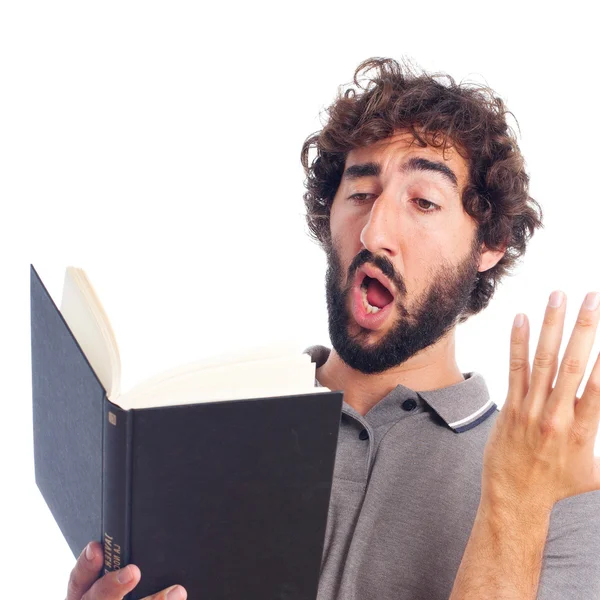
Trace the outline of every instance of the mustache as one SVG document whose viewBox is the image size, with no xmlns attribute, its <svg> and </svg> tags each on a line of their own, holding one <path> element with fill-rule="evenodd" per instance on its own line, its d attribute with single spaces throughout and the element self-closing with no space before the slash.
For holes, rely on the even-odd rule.
<svg viewBox="0 0 600 600">
<path fill-rule="evenodd" d="M 369 263 L 380 269 L 383 274 L 394 284 L 401 294 L 406 295 L 406 288 L 402 279 L 395 269 L 391 261 L 386 256 L 380 255 L 375 255 L 366 249 L 362 249 L 355 257 L 351 263 L 348 270 L 348 282 L 352 281 L 355 274 L 358 269 L 365 264 Z"/>
</svg>

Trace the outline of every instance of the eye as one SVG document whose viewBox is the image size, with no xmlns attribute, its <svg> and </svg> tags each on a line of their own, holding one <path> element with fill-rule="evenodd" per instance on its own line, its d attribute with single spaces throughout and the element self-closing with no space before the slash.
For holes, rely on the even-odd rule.
<svg viewBox="0 0 600 600">
<path fill-rule="evenodd" d="M 425 213 L 430 213 L 435 212 L 441 210 L 441 207 L 438 205 L 425 199 L 419 198 L 413 200 L 417 205 L 418 210 Z"/>
<path fill-rule="evenodd" d="M 375 196 L 375 194 L 367 193 L 356 193 L 349 196 L 350 201 L 351 200 L 357 204 L 361 204 L 370 201 L 372 196 Z"/>
</svg>

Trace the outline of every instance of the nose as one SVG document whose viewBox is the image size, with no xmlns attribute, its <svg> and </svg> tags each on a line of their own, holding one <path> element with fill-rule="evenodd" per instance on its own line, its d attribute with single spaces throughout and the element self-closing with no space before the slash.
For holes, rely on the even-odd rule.
<svg viewBox="0 0 600 600">
<path fill-rule="evenodd" d="M 391 256 L 397 255 L 399 243 L 398 218 L 398 211 L 394 201 L 391 197 L 381 194 L 372 205 L 368 220 L 361 232 L 360 237 L 361 244 L 369 251 L 374 254 L 383 252 Z"/>
</svg>

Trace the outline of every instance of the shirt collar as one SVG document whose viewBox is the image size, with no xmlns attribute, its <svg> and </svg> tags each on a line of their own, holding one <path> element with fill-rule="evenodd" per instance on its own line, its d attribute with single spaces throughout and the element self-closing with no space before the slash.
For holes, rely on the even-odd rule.
<svg viewBox="0 0 600 600">
<path fill-rule="evenodd" d="M 488 418 L 497 410 L 496 404 L 491 400 L 487 386 L 482 375 L 476 372 L 462 373 L 465 378 L 462 382 L 443 388 L 426 391 L 414 391 L 404 386 L 399 385 L 387 395 L 386 399 L 391 396 L 403 396 L 416 395 L 424 402 L 443 420 L 445 424 L 457 433 L 461 433 L 475 427 Z M 319 345 L 314 345 L 304 351 L 309 354 L 317 369 L 326 361 L 330 352 L 329 348 Z M 316 385 L 320 385 L 318 381 L 315 381 Z"/>
</svg>

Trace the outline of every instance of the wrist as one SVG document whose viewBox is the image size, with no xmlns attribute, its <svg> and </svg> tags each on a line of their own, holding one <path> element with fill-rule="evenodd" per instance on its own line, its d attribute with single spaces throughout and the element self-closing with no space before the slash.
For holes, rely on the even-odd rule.
<svg viewBox="0 0 600 600">
<path fill-rule="evenodd" d="M 548 532 L 551 512 L 551 508 L 535 502 L 506 502 L 481 498 L 476 517 L 476 521 L 484 522 L 491 530 L 504 534 L 510 530 L 515 537 L 521 533 L 525 536 L 530 536 L 538 533 L 545 538 Z"/>
</svg>

